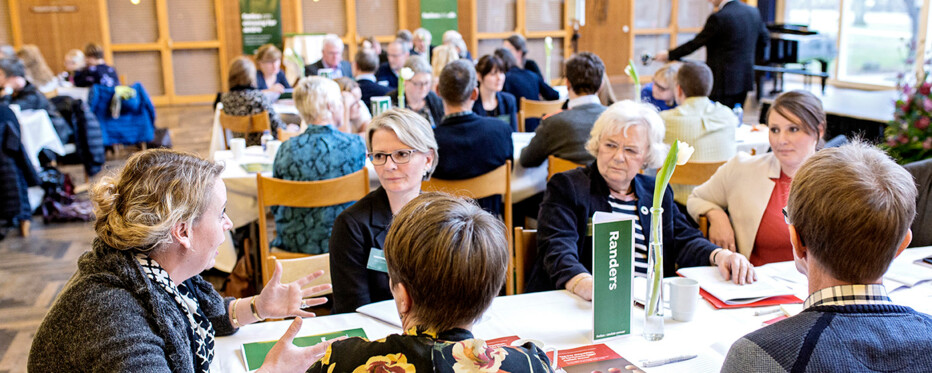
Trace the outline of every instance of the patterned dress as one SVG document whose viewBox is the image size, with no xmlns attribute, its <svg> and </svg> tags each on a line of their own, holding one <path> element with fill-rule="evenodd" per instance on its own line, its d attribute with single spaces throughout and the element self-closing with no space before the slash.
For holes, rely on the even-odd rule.
<svg viewBox="0 0 932 373">
<path fill-rule="evenodd" d="M 228 92 L 221 94 L 221 101 L 224 113 L 230 115 L 243 116 L 255 114 L 266 111 L 270 117 L 271 133 L 273 137 L 277 139 L 278 128 L 285 128 L 285 125 L 276 112 L 269 101 L 261 91 L 252 87 L 235 86 Z M 251 133 L 247 135 L 242 133 L 233 132 L 233 137 L 246 138 L 247 146 L 258 145 L 261 143 L 261 133 Z"/>
<path fill-rule="evenodd" d="M 328 349 L 323 357 L 308 370 L 308 372 L 351 372 L 355 373 L 376 372 L 521 372 L 552 372 L 547 355 L 531 342 L 519 347 L 507 347 L 489 348 L 484 340 L 474 338 L 471 332 L 463 329 L 452 329 L 442 333 L 434 333 L 420 329 L 411 328 L 403 335 L 394 335 L 372 342 L 359 338 L 353 338 L 335 342 Z"/>
<path fill-rule="evenodd" d="M 330 179 L 344 176 L 362 169 L 365 165 L 365 146 L 360 136 L 342 133 L 329 125 L 312 125 L 302 134 L 282 143 L 274 162 L 273 177 L 281 179 L 299 181 L 314 181 Z M 273 206 L 272 210 L 275 217 L 277 236 L 271 245 L 287 251 L 311 254 L 319 254 L 328 252 L 332 226 L 337 216 L 352 203 L 318 208 L 297 208 Z"/>
</svg>

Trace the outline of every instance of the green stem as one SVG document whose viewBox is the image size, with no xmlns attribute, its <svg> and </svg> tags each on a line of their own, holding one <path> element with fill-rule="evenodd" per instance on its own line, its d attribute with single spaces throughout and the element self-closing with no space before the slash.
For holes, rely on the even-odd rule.
<svg viewBox="0 0 932 373">
<path fill-rule="evenodd" d="M 671 177 L 675 169 L 678 156 L 678 141 L 674 141 L 668 154 L 663 164 L 656 177 L 651 220 L 651 242 L 649 249 L 655 258 L 653 270 L 655 274 L 660 272 L 663 267 L 662 242 L 660 237 L 662 218 L 660 213 L 664 194 Z M 659 291 L 662 284 L 662 275 L 653 277 L 651 286 L 652 288 L 647 310 L 649 315 L 655 314 L 660 301 L 659 296 Z"/>
</svg>

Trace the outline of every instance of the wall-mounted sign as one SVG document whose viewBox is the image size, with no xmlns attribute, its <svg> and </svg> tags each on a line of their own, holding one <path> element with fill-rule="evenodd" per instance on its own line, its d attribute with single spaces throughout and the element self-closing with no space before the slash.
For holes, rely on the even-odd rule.
<svg viewBox="0 0 932 373">
<path fill-rule="evenodd" d="M 78 7 L 75 5 L 51 5 L 47 6 L 31 6 L 30 9 L 33 13 L 74 13 L 78 12 Z"/>
<path fill-rule="evenodd" d="M 257 49 L 262 45 L 271 43 L 281 48 L 282 43 L 281 9 L 280 0 L 240 0 L 241 25 L 242 29 L 243 49 L 243 54 L 254 54 Z"/>
<path fill-rule="evenodd" d="M 442 35 L 446 30 L 458 30 L 457 0 L 421 0 L 421 26 L 429 31 L 432 36 L 432 45 L 438 45 L 442 43 Z"/>
</svg>

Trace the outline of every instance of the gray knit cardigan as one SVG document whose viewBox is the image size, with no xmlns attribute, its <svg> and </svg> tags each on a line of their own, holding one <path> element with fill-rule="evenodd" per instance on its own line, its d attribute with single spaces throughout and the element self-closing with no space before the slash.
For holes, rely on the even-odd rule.
<svg viewBox="0 0 932 373">
<path fill-rule="evenodd" d="M 99 239 L 94 242 L 93 249 L 79 257 L 77 272 L 69 281 L 43 321 L 34 339 L 28 361 L 28 371 L 35 372 L 194 372 L 194 364 L 187 319 L 170 295 L 147 279 L 132 252 L 116 250 L 104 244 Z M 198 275 L 184 281 L 198 301 L 201 308 L 212 324 L 218 336 L 232 334 L 235 330 L 226 315 L 227 306 L 232 298 L 223 299 L 214 289 L 211 284 Z"/>
</svg>

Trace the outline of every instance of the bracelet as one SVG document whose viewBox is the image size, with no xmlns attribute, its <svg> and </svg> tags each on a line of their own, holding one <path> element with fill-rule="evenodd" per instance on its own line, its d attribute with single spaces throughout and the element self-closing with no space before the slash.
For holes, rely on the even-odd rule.
<svg viewBox="0 0 932 373">
<path fill-rule="evenodd" d="M 258 297 L 258 295 L 253 297 L 250 303 L 251 310 L 254 317 L 259 321 L 265 320 L 259 315 L 256 304 L 256 300 Z"/>
<path fill-rule="evenodd" d="M 591 276 L 581 276 L 583 277 L 578 277 L 574 283 L 570 286 L 567 289 L 573 293 L 575 293 L 575 289 L 581 281 Z"/>
<path fill-rule="evenodd" d="M 716 250 L 715 251 L 712 256 L 711 264 L 714 266 L 717 265 L 716 262 L 717 255 L 721 252 L 725 250 L 724 248 L 720 248 Z"/>
<path fill-rule="evenodd" d="M 238 328 L 242 327 L 242 326 L 239 322 L 236 315 L 236 309 L 238 302 L 241 298 L 237 298 L 232 301 L 231 309 L 232 308 L 231 312 L 231 316 L 233 327 Z"/>
</svg>

